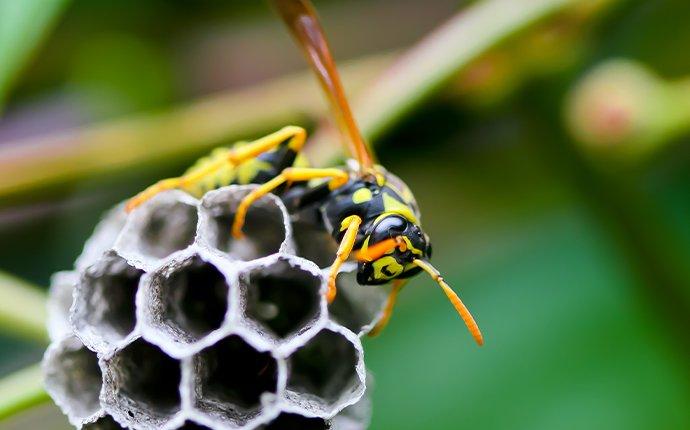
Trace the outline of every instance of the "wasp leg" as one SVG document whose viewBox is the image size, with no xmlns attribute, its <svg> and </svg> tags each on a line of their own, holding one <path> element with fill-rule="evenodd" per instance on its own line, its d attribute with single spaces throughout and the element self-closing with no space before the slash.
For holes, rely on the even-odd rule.
<svg viewBox="0 0 690 430">
<path fill-rule="evenodd" d="M 248 209 L 254 202 L 263 196 L 271 192 L 286 182 L 290 183 L 322 178 L 330 178 L 329 187 L 332 190 L 344 185 L 349 180 L 349 176 L 346 171 L 336 168 L 302 168 L 290 167 L 285 169 L 278 175 L 269 181 L 261 185 L 245 196 L 238 206 L 232 226 L 232 233 L 235 238 L 240 238 L 243 236 L 242 231 Z"/>
<path fill-rule="evenodd" d="M 392 288 L 387 299 L 383 314 L 381 318 L 374 327 L 368 334 L 369 337 L 374 337 L 379 335 L 387 325 L 392 315 L 395 304 L 399 293 L 406 284 L 407 280 L 396 279 L 393 283 Z"/>
<path fill-rule="evenodd" d="M 191 186 L 216 172 L 224 166 L 235 166 L 272 149 L 287 141 L 288 146 L 296 152 L 300 152 L 306 139 L 306 133 L 303 128 L 295 126 L 287 126 L 276 132 L 247 144 L 233 149 L 229 152 L 227 156 L 209 164 L 203 168 L 189 173 L 180 177 L 165 179 L 149 187 L 128 201 L 125 209 L 130 212 L 160 192 L 173 189 L 183 189 Z"/>
<path fill-rule="evenodd" d="M 328 303 L 332 303 L 335 298 L 337 292 L 336 285 L 336 278 L 341 266 L 349 257 L 356 240 L 357 234 L 362 221 L 360 217 L 356 215 L 351 215 L 343 220 L 341 224 L 342 229 L 346 229 L 345 233 L 342 239 L 336 254 L 336 258 L 331 267 L 329 272 L 327 297 Z"/>
<path fill-rule="evenodd" d="M 296 126 L 286 126 L 280 130 L 250 143 L 233 149 L 228 156 L 227 161 L 234 165 L 238 164 L 249 159 L 254 158 L 278 146 L 282 143 L 287 141 L 288 147 L 296 152 L 300 152 L 306 140 L 306 132 L 303 128 Z"/>
<path fill-rule="evenodd" d="M 180 188 L 181 178 L 170 178 L 168 179 L 164 179 L 149 187 L 132 198 L 127 201 L 125 208 L 126 212 L 130 212 L 159 193 L 167 190 Z"/>
</svg>

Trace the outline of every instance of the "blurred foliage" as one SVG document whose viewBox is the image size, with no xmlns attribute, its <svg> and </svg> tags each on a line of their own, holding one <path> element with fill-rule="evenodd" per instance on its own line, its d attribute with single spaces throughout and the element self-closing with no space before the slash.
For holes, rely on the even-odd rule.
<svg viewBox="0 0 690 430">
<path fill-rule="evenodd" d="M 456 83 L 383 136 L 377 149 L 381 162 L 412 185 L 424 212 L 424 223 L 434 241 L 434 262 L 471 308 L 486 335 L 486 347 L 476 348 L 442 295 L 425 279 L 417 279 L 405 290 L 387 331 L 367 344 L 368 362 L 374 376 L 374 429 L 554 429 L 684 429 L 690 427 L 690 342 L 686 334 L 690 323 L 690 140 L 681 135 L 637 165 L 623 165 L 584 153 L 568 131 L 563 118 L 567 97 L 588 71 L 610 59 L 622 57 L 637 61 L 670 83 L 690 74 L 690 57 L 681 54 L 690 46 L 690 5 L 686 0 L 630 1 L 619 3 L 593 25 L 569 27 L 565 43 L 539 67 L 497 60 L 504 67 L 494 76 L 498 90 L 478 110 L 468 97 L 489 93 L 458 91 Z M 204 61 L 208 45 L 193 43 L 204 35 L 223 33 L 224 46 L 232 46 L 233 32 L 221 33 L 219 26 L 258 28 L 249 41 L 274 32 L 267 9 L 257 6 L 194 7 L 184 14 L 162 1 L 143 4 L 76 1 L 41 53 L 49 54 L 23 78 L 8 109 L 7 123 L 0 121 L 0 143 L 8 134 L 9 122 L 28 109 L 41 121 L 41 105 L 65 99 L 87 112 L 95 106 L 95 117 L 80 112 L 51 125 L 63 129 L 97 119 L 178 102 L 203 85 L 198 82 L 234 67 Z M 4 207 L 0 213 L 0 242 L 0 267 L 45 286 L 51 273 L 69 267 L 102 211 L 159 178 L 177 173 L 192 161 L 188 159 L 133 168 L 124 173 L 77 183 L 54 197 L 44 196 L 29 205 Z M 0 374 L 37 360 L 39 348 L 0 338 Z M 320 8 L 326 23 L 341 22 L 333 35 L 335 49 L 354 30 L 336 16 L 365 2 L 328 1 Z M 529 32 L 486 55 L 509 59 L 535 33 Z M 42 409 L 32 418 L 46 427 L 60 427 L 63 419 Z M 380 28 L 355 27 L 363 39 L 391 31 L 383 15 Z M 193 82 L 190 63 L 204 63 L 212 72 Z M 80 35 L 97 33 L 100 26 L 106 35 L 129 34 L 127 38 L 105 36 L 77 44 Z M 447 13 L 447 2 L 424 2 L 431 15 Z M 277 48 L 259 51 L 268 58 L 288 45 L 273 41 Z M 25 427 L 10 423 L 8 428 L 29 428 L 32 416 L 19 418 Z M 71 61 L 55 53 L 57 47 L 69 47 Z M 97 22 L 105 7 L 111 14 L 107 25 Z M 162 40 L 187 41 L 177 50 Z M 353 57 L 366 52 L 366 47 L 349 47 Z M 547 21 L 532 28 L 552 30 Z M 108 53 L 124 55 L 119 62 Z M 103 42 L 107 52 L 94 48 Z"/>
<path fill-rule="evenodd" d="M 609 158 L 608 162 L 638 162 L 647 158 L 664 146 L 676 141 L 676 137 L 685 133 L 690 127 L 690 78 L 685 77 L 677 81 L 665 81 L 639 63 L 622 59 L 612 59 L 604 62 L 587 74 L 574 88 L 566 109 L 567 121 L 576 140 L 584 144 L 586 149 L 596 153 L 594 157 Z"/>
<path fill-rule="evenodd" d="M 0 59 L 0 107 L 3 104 L 10 86 L 16 79 L 29 55 L 34 51 L 39 41 L 64 6 L 67 0 L 25 0 L 21 1 L 7 0 L 0 0 Z"/>
<path fill-rule="evenodd" d="M 10 416 L 16 411 L 44 402 L 48 397 L 42 385 L 43 375 L 40 365 L 35 365 L 0 381 L 0 420 Z M 25 393 L 27 384 L 31 384 L 33 391 L 31 396 L 22 396 L 19 403 L 15 399 L 17 393 Z"/>
</svg>

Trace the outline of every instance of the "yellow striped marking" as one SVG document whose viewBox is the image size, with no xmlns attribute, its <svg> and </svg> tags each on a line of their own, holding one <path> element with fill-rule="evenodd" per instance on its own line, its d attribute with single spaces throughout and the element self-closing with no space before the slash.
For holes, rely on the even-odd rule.
<svg viewBox="0 0 690 430">
<path fill-rule="evenodd" d="M 418 222 L 417 218 L 411 208 L 388 194 L 383 192 L 383 198 L 384 210 L 386 214 L 394 213 L 400 215 L 409 221 L 417 224 Z"/>
<path fill-rule="evenodd" d="M 352 197 L 353 203 L 358 204 L 363 203 L 371 200 L 372 198 L 372 191 L 367 188 L 361 188 L 359 189 L 353 193 Z"/>
</svg>

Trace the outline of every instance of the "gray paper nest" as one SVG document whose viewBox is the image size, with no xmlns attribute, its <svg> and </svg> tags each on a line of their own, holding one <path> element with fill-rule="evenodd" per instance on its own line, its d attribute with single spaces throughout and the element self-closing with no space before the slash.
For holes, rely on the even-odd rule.
<svg viewBox="0 0 690 430">
<path fill-rule="evenodd" d="M 345 268 L 338 278 L 338 297 L 330 307 L 325 300 L 327 268 L 333 260 L 335 244 L 325 231 L 292 222 L 280 200 L 271 194 L 261 199 L 248 212 L 244 240 L 234 241 L 229 233 L 234 210 L 252 186 L 230 186 L 208 193 L 199 201 L 179 191 L 161 193 L 127 216 L 121 205 L 109 212 L 87 242 L 74 270 L 53 275 L 49 305 L 49 331 L 52 341 L 43 361 L 47 391 L 75 427 L 86 429 L 326 429 L 351 430 L 367 428 L 370 410 L 366 394 L 366 373 L 360 339 L 380 317 L 385 298 L 381 289 L 356 285 L 353 265 Z"/>
</svg>

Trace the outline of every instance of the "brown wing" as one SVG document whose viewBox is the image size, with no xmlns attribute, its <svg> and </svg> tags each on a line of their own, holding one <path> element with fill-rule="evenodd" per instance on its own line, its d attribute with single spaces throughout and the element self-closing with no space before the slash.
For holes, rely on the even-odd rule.
<svg viewBox="0 0 690 430">
<path fill-rule="evenodd" d="M 331 54 L 325 34 L 320 24 L 314 8 L 309 0 L 271 0 L 305 54 L 307 59 L 316 75 L 328 99 L 340 132 L 352 156 L 356 158 L 362 169 L 370 169 L 374 163 L 374 157 L 365 143 L 357 126 L 344 92 L 336 66 Z"/>
</svg>

